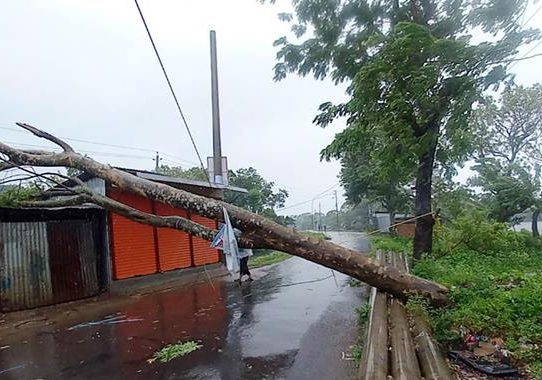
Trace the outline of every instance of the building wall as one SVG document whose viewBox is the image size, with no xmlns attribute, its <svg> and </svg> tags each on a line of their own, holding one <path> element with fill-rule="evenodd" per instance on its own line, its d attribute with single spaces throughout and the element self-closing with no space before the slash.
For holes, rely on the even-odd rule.
<svg viewBox="0 0 542 380">
<path fill-rule="evenodd" d="M 103 249 L 103 233 L 99 219 L 104 217 L 104 213 L 98 210 L 81 209 L 77 211 L 61 210 L 30 210 L 2 209 L 0 220 L 0 310 L 5 311 L 19 310 L 74 300 L 95 295 L 107 287 L 107 279 L 101 266 L 105 262 L 101 258 L 105 253 Z"/>
<path fill-rule="evenodd" d="M 188 233 L 168 228 L 156 228 L 158 244 L 159 258 L 159 271 L 167 271 L 177 269 L 186 268 L 194 265 L 192 252 L 190 235 Z M 155 210 L 157 215 L 168 216 L 175 216 L 188 217 L 186 211 L 180 209 L 176 209 L 170 206 L 155 201 Z"/>
<path fill-rule="evenodd" d="M 158 266 L 155 243 L 154 228 L 148 225 L 141 224 L 111 212 L 110 217 L 110 235 L 112 251 L 113 279 L 120 279 L 129 278 L 134 276 L 152 274 L 158 272 Z M 147 213 L 152 213 L 152 202 L 146 198 L 120 191 L 116 189 L 111 189 L 108 196 L 113 199 Z"/>
<path fill-rule="evenodd" d="M 113 278 L 117 280 L 207 264 L 218 263 L 220 258 L 218 250 L 210 248 L 210 242 L 183 232 L 167 228 L 156 228 L 138 223 L 121 216 L 111 213 L 110 218 L 110 231 L 112 251 Z M 112 188 L 107 191 L 109 197 L 142 211 L 159 215 L 176 215 L 189 218 L 198 223 L 216 229 L 217 227 L 216 221 L 197 215 L 190 215 L 184 210 L 174 208 L 170 206 Z"/>
<path fill-rule="evenodd" d="M 395 227 L 396 229 L 397 235 L 404 237 L 414 238 L 415 228 L 415 221 L 414 221 L 406 223 L 402 224 L 401 224 Z"/>
</svg>

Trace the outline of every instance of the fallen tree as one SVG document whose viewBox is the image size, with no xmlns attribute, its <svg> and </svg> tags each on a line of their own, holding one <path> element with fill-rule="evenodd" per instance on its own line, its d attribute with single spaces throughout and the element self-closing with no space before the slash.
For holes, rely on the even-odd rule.
<svg viewBox="0 0 542 380">
<path fill-rule="evenodd" d="M 17 123 L 22 128 L 61 147 L 63 151 L 59 153 L 43 151 L 17 149 L 0 142 L 0 153 L 6 157 L 1 159 L 3 163 L 0 170 L 16 167 L 67 167 L 74 168 L 90 173 L 123 190 L 213 219 L 223 221 L 223 207 L 228 211 L 233 225 L 243 230 L 241 245 L 246 247 L 273 249 L 286 252 L 344 273 L 401 299 L 405 299 L 412 295 L 423 296 L 436 305 L 448 304 L 447 289 L 439 284 L 405 273 L 389 266 L 383 266 L 363 254 L 340 246 L 328 241 L 312 238 L 241 208 L 221 201 L 197 195 L 163 184 L 150 181 L 101 163 L 77 153 L 70 145 L 58 138 L 27 124 Z M 26 206 L 64 205 L 90 202 L 139 222 L 161 227 L 177 228 L 210 241 L 216 232 L 182 217 L 159 216 L 145 213 L 93 192 L 81 182 L 73 188 L 64 189 L 73 196 L 64 199 L 32 202 Z"/>
</svg>

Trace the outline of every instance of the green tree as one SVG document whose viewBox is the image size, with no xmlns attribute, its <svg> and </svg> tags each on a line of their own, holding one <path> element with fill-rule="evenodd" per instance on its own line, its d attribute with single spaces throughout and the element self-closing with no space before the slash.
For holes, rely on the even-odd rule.
<svg viewBox="0 0 542 380">
<path fill-rule="evenodd" d="M 180 166 L 176 166 L 160 165 L 157 172 L 161 174 L 187 179 L 197 180 L 202 181 L 207 181 L 208 179 L 207 172 L 203 168 L 199 167 L 192 167 L 188 169 L 184 169 Z"/>
<path fill-rule="evenodd" d="M 534 236 L 538 236 L 538 217 L 541 209 L 540 162 L 542 155 L 541 149 L 542 139 L 542 86 L 538 84 L 530 87 L 512 86 L 505 88 L 499 101 L 489 96 L 480 108 L 476 110 L 472 129 L 476 131 L 476 157 L 477 165 L 473 168 L 479 173 L 472 183 L 485 189 L 485 201 L 489 205 L 491 214 L 497 221 L 508 222 L 515 215 L 530 207 L 533 213 L 532 230 Z"/>
<path fill-rule="evenodd" d="M 489 211 L 489 216 L 499 222 L 518 222 L 512 219 L 515 215 L 521 213 L 536 203 L 536 194 L 538 191 L 538 184 L 532 181 L 530 173 L 520 166 L 515 164 L 510 164 L 505 167 L 500 166 L 499 163 L 492 160 L 487 160 L 481 164 L 475 165 L 473 169 L 477 171 L 478 175 L 469 182 L 473 185 L 481 187 L 484 191 L 482 200 L 486 205 Z"/>
<path fill-rule="evenodd" d="M 0 207 L 18 207 L 20 202 L 32 199 L 33 198 L 40 194 L 41 190 L 36 183 L 30 183 L 23 185 L 0 185 Z"/>
<path fill-rule="evenodd" d="M 433 179 L 433 208 L 440 211 L 440 215 L 446 220 L 454 220 L 466 213 L 470 213 L 474 209 L 479 210 L 483 208 L 479 198 L 475 193 L 472 188 L 454 182 L 443 178 L 438 177 Z"/>
<path fill-rule="evenodd" d="M 538 36 L 534 31 L 523 30 L 520 22 L 527 0 L 358 0 L 344 1 L 292 0 L 296 14 L 280 14 L 282 19 L 293 23 L 292 30 L 298 40 L 292 44 L 285 36 L 274 42 L 279 48 L 274 79 L 279 80 L 291 72 L 304 76 L 310 74 L 320 79 L 330 75 L 335 82 L 348 81 L 349 102 L 337 105 L 323 103 L 314 122 L 324 127 L 338 117 L 347 117 L 347 126 L 323 153 L 338 156 L 376 148 L 377 153 L 371 156 L 373 166 L 385 174 L 390 168 L 398 167 L 416 179 L 415 209 L 418 216 L 429 214 L 431 210 L 432 179 L 435 166 L 450 168 L 456 163 L 462 161 L 470 150 L 468 122 L 473 105 L 485 89 L 497 85 L 507 78 L 506 69 L 510 58 L 521 44 Z M 433 218 L 428 215 L 417 220 L 413 254 L 418 258 L 432 249 Z M 477 43 L 472 38 L 472 30 L 477 31 Z"/>
<path fill-rule="evenodd" d="M 411 202 L 412 192 L 408 183 L 402 172 L 388 170 L 386 173 L 372 165 L 374 160 L 371 156 L 372 152 L 359 152 L 359 154 L 343 154 L 335 151 L 331 147 L 324 151 L 324 158 L 336 157 L 341 159 L 342 166 L 340 175 L 341 183 L 345 190 L 347 202 L 352 205 L 356 205 L 365 200 L 371 203 L 376 203 L 380 205 L 389 213 L 390 219 L 393 222 L 396 212 L 408 212 L 411 207 Z"/>
<path fill-rule="evenodd" d="M 274 182 L 265 180 L 257 171 L 255 168 L 249 167 L 239 169 L 235 171 L 230 170 L 228 174 L 230 185 L 240 187 L 248 190 L 247 194 L 235 192 L 226 191 L 225 196 L 225 201 L 236 205 L 258 214 L 265 216 L 282 224 L 287 225 L 294 223 L 293 219 L 283 216 L 278 216 L 274 210 L 283 206 L 288 196 L 288 192 L 283 189 L 275 190 L 275 186 Z"/>
</svg>

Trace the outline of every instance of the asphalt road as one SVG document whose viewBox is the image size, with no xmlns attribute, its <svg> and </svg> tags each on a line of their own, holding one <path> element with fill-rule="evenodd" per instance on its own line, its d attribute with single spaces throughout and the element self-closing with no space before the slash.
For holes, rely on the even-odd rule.
<svg viewBox="0 0 542 380">
<path fill-rule="evenodd" d="M 0 379 L 247 379 L 350 379 L 355 373 L 355 366 L 350 357 L 351 349 L 358 339 L 358 333 L 355 309 L 365 302 L 366 287 L 356 288 L 348 286 L 348 277 L 299 258 L 294 257 L 281 263 L 255 271 L 255 282 L 236 285 L 228 277 L 210 284 L 206 283 L 144 295 L 132 303 L 119 305 L 113 313 L 89 320 L 82 315 L 80 323 L 69 326 L 57 326 L 54 330 L 37 327 L 30 337 L 0 350 Z M 202 348 L 185 356 L 166 363 L 148 362 L 153 353 L 167 344 L 191 340 L 201 343 Z M 367 251 L 369 243 L 362 233 L 328 233 L 338 243 L 350 248 Z"/>
</svg>

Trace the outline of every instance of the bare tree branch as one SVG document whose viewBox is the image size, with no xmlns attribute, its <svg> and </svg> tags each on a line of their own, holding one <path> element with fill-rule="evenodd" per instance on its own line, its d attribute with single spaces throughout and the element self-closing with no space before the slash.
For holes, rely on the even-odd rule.
<svg viewBox="0 0 542 380">
<path fill-rule="evenodd" d="M 25 123 L 17 122 L 16 125 L 20 126 L 20 127 L 29 131 L 33 134 L 38 137 L 43 138 L 54 143 L 62 148 L 64 152 L 74 152 L 73 148 L 65 142 L 48 133 L 41 130 L 30 125 Z"/>
</svg>

